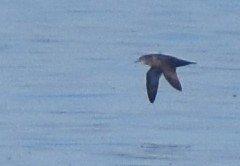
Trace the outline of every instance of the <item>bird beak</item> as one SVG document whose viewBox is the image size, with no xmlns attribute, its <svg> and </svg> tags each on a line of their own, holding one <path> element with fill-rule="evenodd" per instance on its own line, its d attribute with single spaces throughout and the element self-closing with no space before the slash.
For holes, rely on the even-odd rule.
<svg viewBox="0 0 240 166">
<path fill-rule="evenodd" d="M 139 58 L 138 60 L 134 61 L 134 63 L 139 63 L 140 62 Z"/>
</svg>

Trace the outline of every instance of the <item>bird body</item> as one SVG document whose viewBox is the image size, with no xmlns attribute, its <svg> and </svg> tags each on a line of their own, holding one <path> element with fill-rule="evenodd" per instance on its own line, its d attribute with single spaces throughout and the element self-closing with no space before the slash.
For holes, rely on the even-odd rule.
<svg viewBox="0 0 240 166">
<path fill-rule="evenodd" d="M 141 62 L 145 64 L 150 66 L 150 68 L 146 75 L 146 85 L 148 97 L 150 102 L 152 103 L 156 100 L 155 99 L 157 93 L 159 81 L 160 76 L 163 74 L 164 76 L 171 86 L 180 91 L 182 91 L 182 87 L 177 75 L 176 70 L 177 67 L 185 66 L 191 64 L 195 64 L 195 62 L 192 62 L 180 59 L 177 58 L 169 55 L 159 54 L 148 54 L 140 57 L 136 62 Z"/>
</svg>

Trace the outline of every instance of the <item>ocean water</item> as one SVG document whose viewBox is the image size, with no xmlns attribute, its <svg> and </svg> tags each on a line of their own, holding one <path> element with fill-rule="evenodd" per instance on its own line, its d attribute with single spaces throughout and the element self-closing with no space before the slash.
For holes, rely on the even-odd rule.
<svg viewBox="0 0 240 166">
<path fill-rule="evenodd" d="M 90 166 L 100 165 L 127 166 L 157 166 L 161 165 L 172 166 L 201 166 L 205 165 L 218 166 L 239 165 L 240 161 L 240 92 L 239 88 L 240 58 L 239 54 L 240 50 L 240 2 L 236 0 L 229 1 L 223 0 L 184 0 L 180 1 L 158 0 L 130 0 L 114 1 L 80 0 L 58 1 L 2 0 L 0 7 L 0 113 L 0 165 L 40 166 L 44 165 L 73 166 L 85 165 Z M 184 59 L 197 62 L 197 64 L 179 68 L 177 72 L 183 87 L 183 92 L 178 92 L 169 85 L 164 78 L 160 79 L 159 91 L 155 103 L 150 105 L 146 95 L 145 84 L 145 75 L 148 67 L 133 62 L 141 55 L 154 52 L 161 52 Z"/>
</svg>

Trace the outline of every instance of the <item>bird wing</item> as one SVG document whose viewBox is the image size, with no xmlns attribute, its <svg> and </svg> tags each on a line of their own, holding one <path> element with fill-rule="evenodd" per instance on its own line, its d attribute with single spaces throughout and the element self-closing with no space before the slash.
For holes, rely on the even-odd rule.
<svg viewBox="0 0 240 166">
<path fill-rule="evenodd" d="M 171 86 L 180 91 L 182 91 L 182 88 L 176 72 L 176 67 L 171 65 L 172 64 L 167 64 L 167 65 L 165 64 L 163 68 L 163 73 L 166 79 L 169 83 Z"/>
<path fill-rule="evenodd" d="M 162 70 L 159 68 L 153 67 L 152 66 L 148 72 L 147 71 L 146 80 L 146 85 L 148 97 L 150 102 L 153 103 L 155 99 L 157 93 L 159 81 L 159 79 L 162 73 Z"/>
</svg>

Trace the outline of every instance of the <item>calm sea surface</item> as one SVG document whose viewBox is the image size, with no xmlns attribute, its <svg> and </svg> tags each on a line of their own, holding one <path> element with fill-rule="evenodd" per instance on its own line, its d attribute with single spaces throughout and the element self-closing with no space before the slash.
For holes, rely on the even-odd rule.
<svg viewBox="0 0 240 166">
<path fill-rule="evenodd" d="M 179 1 L 159 0 L 127 0 L 119 1 L 105 0 L 101 1 L 93 0 L 46 1 L 14 0 L 2 0 L 0 7 L 0 129 L 0 165 L 41 166 L 45 165 L 70 166 L 94 166 L 98 165 L 129 166 L 201 166 L 205 165 L 218 166 L 237 166 L 240 162 L 240 54 L 240 1 L 212 0 Z M 175 91 L 165 80 L 161 77 L 158 95 L 154 104 L 149 103 L 146 96 L 145 83 L 145 74 L 149 67 L 133 63 L 141 54 L 160 52 L 176 56 L 183 59 L 197 62 L 198 64 L 184 67 L 178 69 L 178 75 L 183 87 L 183 92 Z"/>
</svg>

